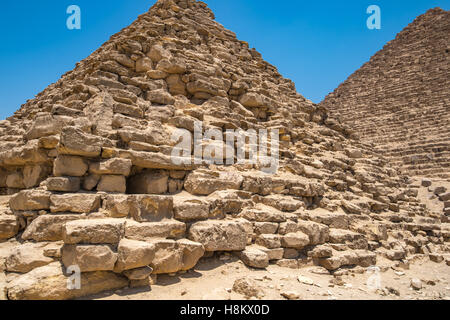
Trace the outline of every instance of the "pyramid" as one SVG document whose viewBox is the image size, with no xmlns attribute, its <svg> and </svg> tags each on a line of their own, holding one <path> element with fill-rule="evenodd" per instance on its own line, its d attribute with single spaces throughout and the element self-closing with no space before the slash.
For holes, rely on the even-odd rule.
<svg viewBox="0 0 450 320">
<path fill-rule="evenodd" d="M 408 177 L 400 175 L 368 145 L 347 138 L 352 132 L 328 116 L 326 109 L 309 101 L 296 92 L 294 84 L 280 75 L 275 67 L 264 61 L 258 52 L 214 20 L 214 16 L 204 3 L 192 0 L 160 0 L 150 10 L 107 42 L 58 81 L 21 107 L 11 118 L 1 122 L 0 183 L 3 194 L 0 204 L 0 272 L 6 279 L 0 287 L 8 299 L 71 299 L 117 288 L 147 286 L 156 281 L 158 275 L 188 272 L 203 258 L 232 253 L 251 268 L 266 268 L 271 262 L 290 269 L 316 264 L 333 273 L 348 267 L 367 267 L 375 265 L 380 256 L 394 263 L 406 263 L 413 254 L 425 254 L 433 259 L 441 259 L 448 248 L 450 229 L 445 216 L 429 210 L 417 200 L 418 188 Z M 198 122 L 204 132 L 211 130 L 228 137 L 229 131 L 270 132 L 270 156 L 258 154 L 258 161 L 241 161 L 229 164 L 212 163 L 203 157 L 211 144 L 227 150 L 238 144 L 237 140 L 226 144 L 218 138 L 201 140 L 200 154 L 194 152 L 178 158 L 202 161 L 174 161 L 173 154 L 181 150 L 173 132 L 195 133 Z M 253 140 L 249 138 L 236 153 L 251 154 Z M 279 160 L 274 172 L 265 172 L 267 158 Z"/>
<path fill-rule="evenodd" d="M 409 175 L 450 178 L 450 72 L 448 36 L 450 32 L 450 12 L 435 8 L 420 16 L 397 35 L 395 39 L 389 43 L 343 83 L 332 93 L 327 96 L 321 105 L 329 110 L 331 116 L 339 119 L 347 126 L 365 143 L 372 144 L 379 153 L 390 160 L 391 164 Z"/>
</svg>

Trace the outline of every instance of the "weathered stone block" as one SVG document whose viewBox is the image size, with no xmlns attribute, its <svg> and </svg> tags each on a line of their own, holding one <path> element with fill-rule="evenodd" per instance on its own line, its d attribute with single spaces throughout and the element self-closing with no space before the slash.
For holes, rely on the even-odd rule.
<svg viewBox="0 0 450 320">
<path fill-rule="evenodd" d="M 60 212 L 87 213 L 96 212 L 100 207 L 101 199 L 100 195 L 95 194 L 81 193 L 77 193 L 75 194 L 53 195 L 50 196 L 51 207 L 50 208 L 51 212 L 55 213 Z"/>
<path fill-rule="evenodd" d="M 43 215 L 36 218 L 26 229 L 22 235 L 22 239 L 27 240 L 33 240 L 38 242 L 45 241 L 58 241 L 63 239 L 63 225 L 67 222 L 77 220 L 81 217 L 77 214 L 66 214 L 64 215 Z"/>
<path fill-rule="evenodd" d="M 151 264 L 154 258 L 156 248 L 154 244 L 147 242 L 126 239 L 122 239 L 119 244 L 117 249 L 118 253 L 118 257 L 117 262 L 115 268 L 115 272 L 121 272 L 127 270 L 148 266 Z"/>
<path fill-rule="evenodd" d="M 50 195 L 52 194 L 46 191 L 38 190 L 25 190 L 18 193 L 11 198 L 9 203 L 12 210 L 26 211 L 31 210 L 46 210 L 50 208 Z"/>
<path fill-rule="evenodd" d="M 132 165 L 132 161 L 128 159 L 113 158 L 100 162 L 94 162 L 89 165 L 89 172 L 93 174 L 104 175 L 116 175 L 129 176 Z"/>
<path fill-rule="evenodd" d="M 53 177 L 47 179 L 47 190 L 51 191 L 64 192 L 78 192 L 80 189 L 81 179 L 76 177 Z"/>
<path fill-rule="evenodd" d="M 77 244 L 81 243 L 86 244 L 117 244 L 123 237 L 125 229 L 125 221 L 120 219 L 94 219 L 90 220 L 83 220 L 67 222 L 63 228 L 63 239 L 66 244 Z"/>
<path fill-rule="evenodd" d="M 205 221 L 194 223 L 189 230 L 189 239 L 204 245 L 206 251 L 241 251 L 245 249 L 247 242 L 247 234 L 245 230 L 241 225 L 234 221 L 212 221 Z"/>
<path fill-rule="evenodd" d="M 84 176 L 88 169 L 87 162 L 83 158 L 75 156 L 59 155 L 54 162 L 53 172 L 54 176 L 67 176 L 80 177 Z"/>
<path fill-rule="evenodd" d="M 67 268 L 71 266 L 78 266 L 81 272 L 104 271 L 113 271 L 117 258 L 117 253 L 114 253 L 112 249 L 109 245 L 65 245 L 62 250 L 62 261 L 65 267 Z"/>
<path fill-rule="evenodd" d="M 100 191 L 106 192 L 121 193 L 125 193 L 127 188 L 126 185 L 126 179 L 124 176 L 112 175 L 105 175 L 101 176 L 100 180 L 97 186 L 97 190 Z"/>
</svg>

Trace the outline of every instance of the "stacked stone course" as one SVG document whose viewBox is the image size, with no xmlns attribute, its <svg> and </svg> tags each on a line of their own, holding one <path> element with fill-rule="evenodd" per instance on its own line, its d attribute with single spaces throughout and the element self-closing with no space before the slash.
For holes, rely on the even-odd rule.
<svg viewBox="0 0 450 320">
<path fill-rule="evenodd" d="M 144 286 L 156 281 L 156 275 L 188 272 L 201 258 L 224 252 L 236 254 L 248 267 L 265 268 L 271 263 L 297 268 L 310 264 L 320 265 L 333 273 L 344 267 L 376 265 L 378 256 L 404 261 L 414 254 L 444 255 L 448 251 L 449 227 L 444 214 L 432 213 L 417 201 L 417 190 L 406 177 L 400 176 L 370 146 L 347 139 L 350 131 L 326 115 L 326 110 L 301 97 L 290 80 L 285 79 L 253 49 L 215 21 L 212 13 L 203 3 L 192 0 L 160 0 L 134 23 L 117 34 L 74 69 L 22 107 L 13 117 L 1 122 L 0 182 L 7 199 L 0 207 L 0 253 L 0 272 L 6 272 L 5 293 L 9 299 L 69 299 L 127 286 Z M 176 164 L 170 156 L 177 141 L 171 141 L 171 133 L 177 128 L 193 132 L 195 121 L 202 121 L 204 129 L 278 129 L 280 136 L 280 165 L 276 175 L 262 173 L 259 164 L 214 165 Z M 67 269 L 75 265 L 81 270 L 81 289 L 67 289 Z"/>
</svg>

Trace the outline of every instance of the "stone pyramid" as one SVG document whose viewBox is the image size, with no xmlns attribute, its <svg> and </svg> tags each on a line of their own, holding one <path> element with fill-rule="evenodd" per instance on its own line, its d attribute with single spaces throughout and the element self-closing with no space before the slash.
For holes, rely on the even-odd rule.
<svg viewBox="0 0 450 320">
<path fill-rule="evenodd" d="M 363 143 L 370 143 L 397 168 L 410 175 L 450 178 L 450 69 L 449 56 L 450 12 L 435 8 L 420 16 L 400 33 L 390 42 L 324 100 L 321 105 L 327 108 L 333 117 L 337 117 L 357 134 Z"/>
<path fill-rule="evenodd" d="M 160 0 L 149 11 L 112 38 L 70 72 L 26 104 L 9 119 L 1 122 L 0 186 L 4 192 L 0 208 L 0 271 L 0 291 L 9 299 L 70 299 L 128 286 L 147 286 L 157 280 L 157 275 L 185 272 L 195 267 L 199 259 L 225 253 L 235 255 L 251 268 L 265 268 L 271 263 L 292 268 L 318 264 L 332 273 L 348 267 L 370 267 L 381 257 L 403 264 L 413 254 L 426 254 L 437 260 L 448 250 L 449 228 L 443 215 L 431 212 L 416 199 L 418 189 L 404 176 L 400 176 L 368 146 L 348 139 L 349 130 L 329 118 L 325 109 L 303 98 L 290 80 L 285 79 L 253 49 L 219 24 L 204 3 L 191 0 Z M 227 137 L 230 129 L 254 130 L 267 129 L 279 135 L 269 143 L 280 145 L 275 155 L 271 147 L 271 158 L 280 157 L 276 172 L 268 173 L 263 170 L 264 161 L 217 164 L 173 161 L 172 155 L 179 141 L 172 137 L 177 128 L 192 133 L 199 121 L 204 131 L 214 129 Z M 220 139 L 205 139 L 199 155 L 211 145 L 228 148 Z M 244 154 L 250 154 L 250 141 L 242 148 Z"/>
</svg>

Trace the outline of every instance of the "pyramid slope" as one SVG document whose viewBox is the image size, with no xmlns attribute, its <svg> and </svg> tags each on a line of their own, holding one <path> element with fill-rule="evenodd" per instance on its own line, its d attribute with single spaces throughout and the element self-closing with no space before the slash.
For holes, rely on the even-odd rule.
<svg viewBox="0 0 450 320">
<path fill-rule="evenodd" d="M 372 144 L 384 156 L 390 159 L 392 164 L 409 174 L 416 175 L 449 177 L 450 167 L 450 100 L 450 72 L 448 36 L 450 32 L 450 12 L 435 8 L 420 16 L 402 31 L 367 63 L 352 75 L 333 92 L 326 97 L 321 105 L 327 108 L 333 117 L 337 117 L 357 134 L 363 142 Z"/>
<path fill-rule="evenodd" d="M 265 268 L 271 262 L 286 266 L 312 264 L 321 265 L 332 273 L 342 267 L 375 265 L 378 255 L 396 260 L 428 250 L 438 257 L 447 250 L 448 232 L 447 217 L 441 212 L 432 212 L 417 201 L 417 187 L 394 170 L 367 145 L 347 139 L 350 131 L 328 116 L 326 109 L 310 102 L 297 93 L 292 82 L 284 78 L 253 49 L 215 21 L 212 12 L 201 2 L 190 0 L 160 0 L 134 23 L 117 34 L 60 80 L 23 106 L 13 117 L 1 123 L 2 149 L 0 153 L 0 188 L 9 195 L 7 203 L 0 205 L 0 241 L 15 248 L 3 257 L 0 242 L 0 265 L 6 272 L 20 274 L 11 278 L 6 287 L 9 299 L 72 298 L 126 286 L 145 286 L 159 274 L 171 274 L 193 269 L 200 258 L 231 251 L 250 267 Z M 176 143 L 170 136 L 177 129 L 185 129 L 192 133 L 196 122 L 202 122 L 204 129 L 217 129 L 225 135 L 227 129 L 278 129 L 280 164 L 275 174 L 263 173 L 261 162 L 218 165 L 173 162 L 171 155 Z M 63 270 L 75 265 L 79 266 L 83 287 L 81 291 L 68 290 Z"/>
</svg>

